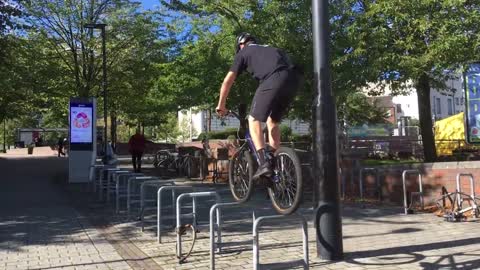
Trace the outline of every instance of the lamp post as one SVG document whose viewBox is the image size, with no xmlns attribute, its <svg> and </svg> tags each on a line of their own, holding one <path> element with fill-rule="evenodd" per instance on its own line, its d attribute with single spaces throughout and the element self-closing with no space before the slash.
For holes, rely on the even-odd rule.
<svg viewBox="0 0 480 270">
<path fill-rule="evenodd" d="M 329 42 L 330 38 L 329 27 L 329 23 L 328 0 L 312 0 L 312 14 L 314 61 L 314 85 L 317 91 L 317 95 L 314 101 L 313 107 L 314 115 L 314 134 L 313 138 L 314 146 L 314 168 L 313 166 L 316 184 L 315 193 L 318 200 L 315 218 L 315 226 L 317 242 L 317 255 L 323 259 L 330 260 L 339 260 L 343 258 L 342 225 L 340 211 L 340 204 L 338 184 L 338 156 L 337 133 L 337 121 L 335 101 L 332 94 L 331 83 L 329 51 Z"/>
<path fill-rule="evenodd" d="M 103 89 L 103 93 L 104 113 L 103 111 L 104 117 L 104 155 L 106 158 L 107 151 L 107 142 L 108 144 L 107 135 L 107 130 L 108 132 L 107 125 L 107 89 L 107 77 L 106 54 L 106 35 L 105 30 L 106 24 L 86 24 L 85 23 L 84 28 L 89 29 L 100 29 L 101 31 L 102 43 L 102 48 L 103 76 L 102 83 Z M 104 157 L 104 162 L 108 161 Z"/>
<path fill-rule="evenodd" d="M 6 117 L 4 117 L 3 124 L 3 152 L 6 153 Z"/>
</svg>

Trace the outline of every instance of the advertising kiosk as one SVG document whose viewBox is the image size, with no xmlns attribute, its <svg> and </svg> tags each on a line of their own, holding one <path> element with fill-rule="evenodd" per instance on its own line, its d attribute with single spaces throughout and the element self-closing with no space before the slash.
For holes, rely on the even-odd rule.
<svg viewBox="0 0 480 270">
<path fill-rule="evenodd" d="M 480 144 L 480 63 L 471 63 L 464 73 L 465 102 L 465 131 L 466 139 L 467 143 L 472 144 Z"/>
<path fill-rule="evenodd" d="M 96 157 L 96 106 L 94 98 L 70 98 L 69 115 L 69 143 L 70 147 L 69 154 L 69 183 L 85 183 L 89 181 L 90 166 L 95 163 Z"/>
</svg>

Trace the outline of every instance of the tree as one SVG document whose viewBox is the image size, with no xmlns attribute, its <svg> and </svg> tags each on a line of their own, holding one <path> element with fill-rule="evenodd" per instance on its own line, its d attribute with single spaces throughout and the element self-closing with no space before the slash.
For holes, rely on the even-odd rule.
<svg viewBox="0 0 480 270">
<path fill-rule="evenodd" d="M 406 89 L 409 84 L 413 84 L 417 92 L 419 108 L 420 127 L 424 149 L 425 161 L 434 161 L 436 154 L 432 126 L 430 99 L 430 88 L 435 87 L 441 88 L 450 71 L 456 70 L 463 65 L 478 58 L 480 41 L 478 38 L 480 30 L 478 23 L 480 19 L 480 5 L 479 1 L 453 0 L 442 0 L 438 1 L 422 0 L 415 1 L 389 0 L 372 0 L 368 1 L 355 1 L 356 20 L 347 29 L 355 45 L 350 53 L 354 58 L 369 64 L 364 66 L 372 82 L 386 82 L 392 84 L 394 91 L 400 91 Z"/>
</svg>

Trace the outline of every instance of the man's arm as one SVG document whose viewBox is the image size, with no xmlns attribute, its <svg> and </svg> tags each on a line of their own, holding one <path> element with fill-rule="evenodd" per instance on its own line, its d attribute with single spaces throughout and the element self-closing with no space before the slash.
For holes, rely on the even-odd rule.
<svg viewBox="0 0 480 270">
<path fill-rule="evenodd" d="M 232 86 L 236 78 L 236 74 L 231 71 L 227 73 L 226 77 L 225 77 L 220 90 L 220 95 L 218 105 L 216 109 L 216 110 L 220 115 L 224 115 L 227 111 L 225 105 L 226 107 L 226 100 L 228 96 L 230 89 Z"/>
</svg>

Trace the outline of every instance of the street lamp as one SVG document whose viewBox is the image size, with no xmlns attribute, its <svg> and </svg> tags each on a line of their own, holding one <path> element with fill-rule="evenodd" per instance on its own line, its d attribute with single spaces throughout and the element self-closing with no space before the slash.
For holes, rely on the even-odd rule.
<svg viewBox="0 0 480 270">
<path fill-rule="evenodd" d="M 102 50 L 103 72 L 103 76 L 102 83 L 103 87 L 104 117 L 104 156 L 105 156 L 104 160 L 105 164 L 107 162 L 106 158 L 107 152 L 107 130 L 108 132 L 107 125 L 107 77 L 106 54 L 106 35 L 105 30 L 106 24 L 86 24 L 85 23 L 84 28 L 89 29 L 100 29 L 101 31 L 102 43 Z"/>
<path fill-rule="evenodd" d="M 328 7 L 329 5 L 327 0 L 312 0 L 313 47 L 314 49 L 314 84 L 317 91 L 317 95 L 314 104 L 314 137 L 313 135 L 314 155 L 313 170 L 316 177 L 316 199 L 318 199 L 315 217 L 315 228 L 317 239 L 317 255 L 322 258 L 328 260 L 339 260 L 343 258 L 342 227 L 340 211 L 340 204 L 338 188 L 338 179 L 337 132 L 335 100 L 332 93 L 330 71 L 329 46 L 330 35 L 329 30 L 329 18 Z"/>
</svg>

